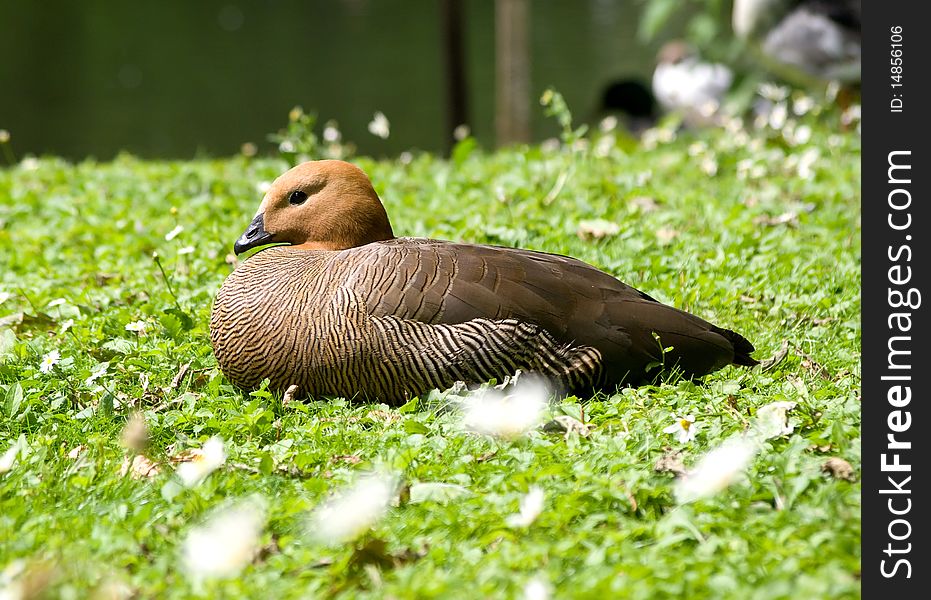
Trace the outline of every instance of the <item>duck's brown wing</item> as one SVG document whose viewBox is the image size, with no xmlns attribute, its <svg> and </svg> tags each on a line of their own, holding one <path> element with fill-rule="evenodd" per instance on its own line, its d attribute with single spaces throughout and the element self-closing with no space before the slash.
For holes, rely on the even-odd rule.
<svg viewBox="0 0 931 600">
<path fill-rule="evenodd" d="M 430 323 L 458 324 L 477 318 L 501 319 L 514 318 L 540 325 L 563 344 L 592 346 L 601 352 L 609 384 L 642 379 L 651 363 L 677 364 L 687 375 L 700 376 L 729 364 L 756 364 L 749 356 L 754 347 L 740 335 L 715 326 L 695 316 L 663 304 L 590 265 L 568 257 L 525 250 L 414 239 L 401 239 L 377 243 L 352 250 L 363 254 L 365 267 L 354 273 L 354 289 L 361 291 L 370 313 L 376 316 L 393 316 Z M 674 348 L 663 357 L 662 348 Z"/>
</svg>

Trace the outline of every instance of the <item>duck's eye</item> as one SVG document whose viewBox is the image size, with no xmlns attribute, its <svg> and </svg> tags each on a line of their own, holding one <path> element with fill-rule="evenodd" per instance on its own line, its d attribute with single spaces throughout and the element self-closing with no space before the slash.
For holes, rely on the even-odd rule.
<svg viewBox="0 0 931 600">
<path fill-rule="evenodd" d="M 289 199 L 289 203 L 292 205 L 298 205 L 302 204 L 307 200 L 308 196 L 305 192 L 298 190 L 291 192 Z"/>
</svg>

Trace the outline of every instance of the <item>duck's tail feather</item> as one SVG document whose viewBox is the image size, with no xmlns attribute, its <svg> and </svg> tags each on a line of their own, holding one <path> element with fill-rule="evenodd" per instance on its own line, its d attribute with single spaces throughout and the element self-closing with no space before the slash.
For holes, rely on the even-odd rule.
<svg viewBox="0 0 931 600">
<path fill-rule="evenodd" d="M 753 366 L 759 364 L 759 361 L 751 357 L 750 354 L 755 351 L 754 345 L 741 335 L 733 331 L 713 326 L 711 330 L 725 338 L 734 346 L 734 357 L 733 364 L 744 366 Z"/>
</svg>

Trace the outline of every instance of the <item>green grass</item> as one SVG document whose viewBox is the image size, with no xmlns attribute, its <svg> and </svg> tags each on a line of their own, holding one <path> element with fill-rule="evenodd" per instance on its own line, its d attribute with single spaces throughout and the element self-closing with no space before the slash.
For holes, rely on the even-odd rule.
<svg viewBox="0 0 931 600">
<path fill-rule="evenodd" d="M 747 336 L 766 359 L 788 341 L 787 358 L 768 372 L 727 367 L 698 385 L 677 379 L 608 396 L 557 401 L 550 412 L 580 416 L 594 429 L 589 437 L 536 432 L 510 443 L 461 432 L 455 415 L 426 400 L 399 410 L 336 399 L 283 405 L 276 396 L 239 392 L 218 372 L 207 336 L 212 297 L 231 268 L 226 259 L 261 198 L 258 188 L 288 167 L 284 160 L 243 158 L 149 163 L 126 156 L 109 163 L 68 163 L 49 157 L 0 170 L 0 454 L 21 442 L 18 461 L 0 479 L 0 571 L 24 568 L 63 598 L 86 597 L 122 584 L 142 597 L 519 597 L 531 578 L 549 580 L 557 597 L 827 598 L 859 596 L 860 485 L 822 473 L 822 463 L 833 455 L 860 466 L 859 134 L 840 128 L 837 114 L 806 115 L 811 141 L 794 146 L 772 129 L 686 133 L 654 147 L 624 143 L 575 150 L 528 147 L 487 154 L 466 140 L 449 161 L 416 153 L 410 161 L 358 159 L 384 200 L 397 234 L 524 247 L 576 256 L 655 296 Z M 455 483 L 471 492 L 445 501 L 400 501 L 362 540 L 334 547 L 317 546 L 306 534 L 307 514 L 334 490 L 374 467 L 395 469 L 406 483 Z M 687 465 L 746 426 L 759 407 L 781 399 L 797 402 L 794 433 L 768 440 L 743 479 L 713 497 L 680 506 L 673 495 L 675 476 L 653 466 L 671 447 Z M 196 585 L 186 578 L 180 550 L 186 535 L 216 508 L 258 493 L 268 504 L 260 556 L 237 577 Z M 215 435 L 227 440 L 228 463 L 194 488 L 180 487 L 168 458 Z M 133 410 L 143 410 L 152 438 L 148 455 L 161 466 L 161 474 L 143 480 L 121 475 L 120 432 Z M 531 527 L 515 530 L 504 523 L 532 484 L 545 489 L 545 510 Z M 662 429 L 687 412 L 702 426 L 694 442 L 681 444 Z M 617 223 L 618 234 L 595 240 L 578 235 L 579 223 L 595 218 Z M 793 161 L 811 148 L 820 152 L 808 178 L 800 175 Z M 42 357 L 56 349 L 62 358 L 49 374 L 39 371 Z M 124 329 L 139 319 L 148 325 L 144 336 Z M 716 176 L 702 172 L 701 161 L 714 157 Z"/>
</svg>

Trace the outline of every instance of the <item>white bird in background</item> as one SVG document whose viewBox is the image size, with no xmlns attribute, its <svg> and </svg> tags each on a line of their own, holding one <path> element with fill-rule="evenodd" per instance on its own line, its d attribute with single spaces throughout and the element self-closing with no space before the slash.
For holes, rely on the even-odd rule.
<svg viewBox="0 0 931 600">
<path fill-rule="evenodd" d="M 860 82 L 861 30 L 861 0 L 735 0 L 732 16 L 732 24 L 735 34 L 758 47 L 764 61 L 776 74 L 793 83 L 809 84 L 819 81 L 835 81 L 854 84 Z"/>
<path fill-rule="evenodd" d="M 694 126 L 710 125 L 714 122 L 724 96 L 730 88 L 733 78 L 731 70 L 723 64 L 702 62 L 693 47 L 681 41 L 673 41 L 664 45 L 659 53 L 652 81 L 653 93 L 660 105 L 668 112 L 677 112 L 681 114 L 686 125 Z"/>
</svg>

